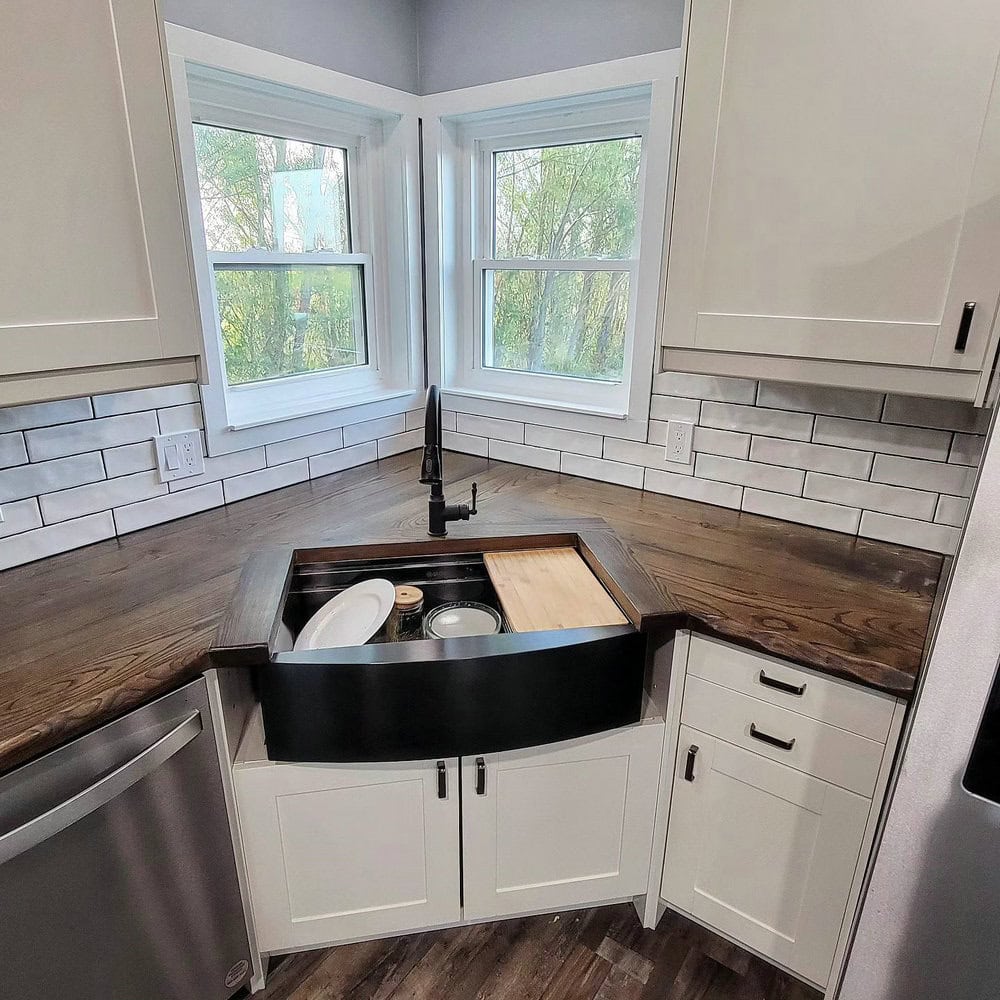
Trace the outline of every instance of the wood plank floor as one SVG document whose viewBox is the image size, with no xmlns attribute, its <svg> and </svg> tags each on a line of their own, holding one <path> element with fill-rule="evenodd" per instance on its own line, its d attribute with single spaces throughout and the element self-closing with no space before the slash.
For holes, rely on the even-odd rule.
<svg viewBox="0 0 1000 1000">
<path fill-rule="evenodd" d="M 416 934 L 288 956 L 273 968 L 265 991 L 255 995 L 254 1000 L 819 1000 L 821 994 L 687 920 L 667 913 L 655 931 L 643 930 L 631 905 L 624 904 Z"/>
</svg>

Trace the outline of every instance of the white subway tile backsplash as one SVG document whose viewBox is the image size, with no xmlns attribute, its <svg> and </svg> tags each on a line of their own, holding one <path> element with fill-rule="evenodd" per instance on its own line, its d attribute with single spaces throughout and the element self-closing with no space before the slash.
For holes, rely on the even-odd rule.
<svg viewBox="0 0 1000 1000">
<path fill-rule="evenodd" d="M 168 492 L 167 484 L 161 482 L 156 471 L 147 471 L 43 495 L 38 499 L 45 523 L 50 524 L 117 507 L 162 495 Z"/>
<path fill-rule="evenodd" d="M 400 434 L 378 439 L 377 450 L 378 458 L 382 459 L 422 447 L 424 442 L 424 432 L 422 428 L 411 430 Z"/>
<path fill-rule="evenodd" d="M 204 426 L 201 405 L 194 403 L 190 403 L 157 410 L 157 417 L 161 434 L 167 434 L 203 428 Z"/>
<path fill-rule="evenodd" d="M 443 430 L 448 430 L 455 431 L 457 428 L 457 411 L 442 409 L 441 422 Z"/>
<path fill-rule="evenodd" d="M 696 424 L 699 420 L 702 406 L 701 400 L 669 395 L 655 395 L 651 396 L 650 418 L 663 421 L 678 420 Z"/>
<path fill-rule="evenodd" d="M 955 433 L 948 458 L 949 463 L 971 466 L 978 466 L 981 460 L 986 440 L 985 436 L 960 433 Z"/>
<path fill-rule="evenodd" d="M 733 484 L 698 478 L 690 475 L 681 475 L 656 469 L 646 468 L 644 482 L 645 490 L 691 500 L 734 509 L 739 509 L 743 491 L 743 487 Z"/>
<path fill-rule="evenodd" d="M 120 446 L 104 450 L 103 456 L 108 479 L 157 468 L 156 452 L 153 440 Z"/>
<path fill-rule="evenodd" d="M 102 417 L 200 402 L 198 386 L 192 383 L 174 385 L 127 391 L 97 396 L 93 397 L 94 416 Z"/>
<path fill-rule="evenodd" d="M 560 465 L 560 451 L 495 439 L 490 439 L 489 444 L 489 458 L 495 460 L 558 472 Z"/>
<path fill-rule="evenodd" d="M 407 431 L 412 430 L 422 430 L 425 425 L 425 410 L 422 406 L 420 409 L 410 410 L 405 413 L 405 428 Z M 456 421 L 457 415 L 455 411 L 442 409 L 441 414 L 441 419 L 442 429 L 452 430 L 456 430 Z"/>
<path fill-rule="evenodd" d="M 488 457 L 489 440 L 488 438 L 447 430 L 442 435 L 443 449 L 485 457 Z"/>
<path fill-rule="evenodd" d="M 25 435 L 29 456 L 33 463 L 142 441 L 153 437 L 160 432 L 155 411 L 143 412 L 81 421 L 71 424 L 28 430 Z"/>
<path fill-rule="evenodd" d="M 749 488 L 744 491 L 742 509 L 747 512 L 754 513 L 850 534 L 857 533 L 861 513 L 859 509 L 793 496 Z"/>
<path fill-rule="evenodd" d="M 100 452 L 92 453 L 14 467 L 0 471 L 0 503 L 26 498 L 93 482 L 106 478 Z"/>
<path fill-rule="evenodd" d="M 309 463 L 306 458 L 283 465 L 270 467 L 223 480 L 225 503 L 233 503 L 246 498 L 305 481 L 309 479 Z"/>
<path fill-rule="evenodd" d="M 322 454 L 342 448 L 344 444 L 344 435 L 342 427 L 330 430 L 265 445 L 266 462 L 269 466 L 282 464 L 315 455 Z"/>
<path fill-rule="evenodd" d="M 862 515 L 859 531 L 860 536 L 887 542 L 949 554 L 954 554 L 961 533 L 959 528 L 941 524 L 932 524 L 925 521 L 903 518 L 866 510 Z"/>
<path fill-rule="evenodd" d="M 212 482 L 219 481 L 265 468 L 265 447 L 258 447 L 244 451 L 234 452 L 218 456 L 205 458 L 205 473 L 190 477 L 170 481 L 169 488 L 172 493 L 191 489 Z"/>
<path fill-rule="evenodd" d="M 26 463 L 28 459 L 23 433 L 18 431 L 0 434 L 0 469 Z"/>
<path fill-rule="evenodd" d="M 824 416 L 817 416 L 813 442 L 848 448 L 944 461 L 947 457 L 952 436 L 948 433 L 936 430 Z"/>
<path fill-rule="evenodd" d="M 701 424 L 708 427 L 799 440 L 808 441 L 812 433 L 814 416 L 809 414 L 758 407 L 705 401 L 702 406 Z"/>
<path fill-rule="evenodd" d="M 604 440 L 601 435 L 530 424 L 525 424 L 524 433 L 524 444 L 529 445 L 601 458 Z"/>
<path fill-rule="evenodd" d="M 565 474 L 574 475 L 641 489 L 643 481 L 644 471 L 643 467 L 568 453 L 563 453 L 561 457 L 560 471 Z"/>
<path fill-rule="evenodd" d="M 750 449 L 750 458 L 755 461 L 805 470 L 823 472 L 846 477 L 864 479 L 869 476 L 874 458 L 873 453 L 781 439 L 755 436 Z"/>
<path fill-rule="evenodd" d="M 698 426 L 694 428 L 693 443 L 693 450 L 698 453 L 705 453 L 725 457 L 744 459 L 748 458 L 752 437 L 747 434 Z M 663 445 L 666 441 L 666 433 L 664 429 Z"/>
<path fill-rule="evenodd" d="M 0 539 L 5 537 L 43 526 L 37 499 L 33 497 L 28 499 L 2 504 L 2 511 L 3 519 L 0 523 Z"/>
<path fill-rule="evenodd" d="M 801 470 L 784 468 L 760 463 L 705 454 L 700 454 L 696 457 L 695 474 L 700 477 L 776 492 L 801 495 L 805 473 Z"/>
<path fill-rule="evenodd" d="M 664 446 L 610 438 L 605 438 L 604 458 L 628 464 L 639 465 L 681 475 L 692 475 L 695 463 L 683 463 L 671 462 L 666 459 Z"/>
<path fill-rule="evenodd" d="M 960 527 L 964 526 L 970 503 L 969 498 L 942 495 L 939 499 L 934 518 L 935 522 Z"/>
<path fill-rule="evenodd" d="M 761 382 L 756 403 L 761 406 L 819 414 L 875 420 L 880 418 L 884 400 L 882 394 L 854 390 L 780 383 Z"/>
<path fill-rule="evenodd" d="M 882 420 L 891 423 L 972 433 L 985 433 L 989 422 L 990 411 L 976 408 L 970 404 L 958 401 L 889 395 L 886 400 Z"/>
<path fill-rule="evenodd" d="M 755 400 L 757 389 L 756 381 L 748 379 L 669 372 L 665 372 L 654 376 L 654 393 L 678 397 L 687 397 L 727 402 L 752 404 Z"/>
<path fill-rule="evenodd" d="M 891 484 L 959 496 L 968 496 L 971 492 L 976 470 L 970 467 L 890 455 L 877 455 L 871 477 L 872 481 Z"/>
<path fill-rule="evenodd" d="M 337 451 L 308 458 L 310 478 L 317 478 L 375 461 L 378 457 L 377 452 L 377 446 L 375 441 L 369 441 L 357 445 L 346 447 Z"/>
<path fill-rule="evenodd" d="M 115 524 L 109 510 L 78 519 L 23 532 L 0 539 L 0 570 L 6 569 L 114 537 L 115 533 Z"/>
<path fill-rule="evenodd" d="M 459 433 L 519 443 L 524 443 L 524 424 L 520 422 L 474 414 L 458 413 L 457 418 L 457 429 Z"/>
<path fill-rule="evenodd" d="M 90 419 L 93 415 L 90 397 L 24 405 L 13 407 L 0 408 L 0 432 L 29 429 Z"/>
<path fill-rule="evenodd" d="M 929 521 L 933 519 L 937 498 L 934 494 L 906 488 L 809 472 L 806 477 L 804 495 L 808 498 Z"/>
<path fill-rule="evenodd" d="M 117 533 L 121 535 L 219 506 L 224 503 L 223 487 L 221 482 L 214 482 L 199 487 L 175 493 L 169 493 L 162 496 L 117 508 L 113 512 Z"/>
<path fill-rule="evenodd" d="M 351 446 L 368 441 L 373 441 L 380 437 L 388 436 L 405 432 L 405 419 L 402 413 L 384 417 L 348 425 L 343 428 L 344 446 Z"/>
</svg>

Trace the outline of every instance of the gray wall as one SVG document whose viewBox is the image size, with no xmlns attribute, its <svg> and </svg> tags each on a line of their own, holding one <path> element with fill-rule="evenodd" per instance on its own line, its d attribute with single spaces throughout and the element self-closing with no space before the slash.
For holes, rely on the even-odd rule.
<svg viewBox="0 0 1000 1000">
<path fill-rule="evenodd" d="M 421 0 L 418 4 L 420 92 L 427 94 L 678 47 L 681 39 L 683 0 L 462 0 Z"/>
<path fill-rule="evenodd" d="M 418 91 L 417 21 L 415 0 L 160 0 L 165 20 L 411 92 Z"/>
</svg>

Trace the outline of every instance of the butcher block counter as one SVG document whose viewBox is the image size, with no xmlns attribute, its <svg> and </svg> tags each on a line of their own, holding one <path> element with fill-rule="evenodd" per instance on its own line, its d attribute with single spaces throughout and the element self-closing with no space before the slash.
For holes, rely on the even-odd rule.
<svg viewBox="0 0 1000 1000">
<path fill-rule="evenodd" d="M 254 552 L 272 545 L 357 544 L 361 541 L 416 540 L 426 537 L 426 489 L 418 483 L 419 453 L 412 452 L 0 573 L 0 771 L 10 768 L 193 677 L 208 667 L 207 654 L 246 560 Z M 457 498 L 479 481 L 479 517 L 451 528 L 452 537 L 570 529 L 601 517 L 628 546 L 661 592 L 669 614 L 662 617 L 662 626 L 688 627 L 895 695 L 909 697 L 918 674 L 943 564 L 942 556 L 621 487 L 456 454 L 448 456 L 448 494 Z"/>
</svg>

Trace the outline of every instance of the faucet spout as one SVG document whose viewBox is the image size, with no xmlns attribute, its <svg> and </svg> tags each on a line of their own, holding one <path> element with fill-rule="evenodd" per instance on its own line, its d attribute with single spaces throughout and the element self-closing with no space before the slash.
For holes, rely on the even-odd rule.
<svg viewBox="0 0 1000 1000">
<path fill-rule="evenodd" d="M 431 486 L 428 502 L 428 534 L 439 537 L 447 535 L 447 522 L 457 520 L 466 520 L 478 513 L 476 503 L 478 488 L 475 482 L 472 486 L 472 504 L 447 505 L 443 491 L 442 430 L 440 393 L 436 384 L 428 387 L 425 415 L 425 440 L 419 482 Z"/>
</svg>

